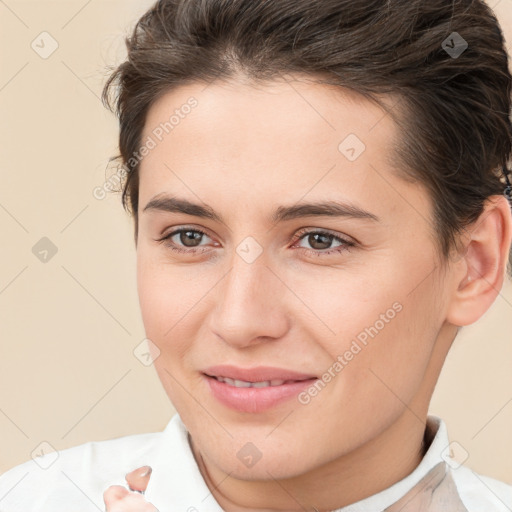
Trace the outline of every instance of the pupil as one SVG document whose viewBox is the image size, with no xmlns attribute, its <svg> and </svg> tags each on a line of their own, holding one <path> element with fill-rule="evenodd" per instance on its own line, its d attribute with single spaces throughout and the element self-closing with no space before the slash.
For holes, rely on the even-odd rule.
<svg viewBox="0 0 512 512">
<path fill-rule="evenodd" d="M 309 242 L 312 247 L 318 249 L 327 249 L 330 244 L 330 239 L 332 235 L 330 235 L 315 233 L 317 234 L 311 234 L 309 238 L 310 238 Z M 320 241 L 320 245 L 323 244 L 328 246 L 326 247 L 320 247 L 316 246 L 318 245 L 317 239 L 322 237 L 323 241 L 324 242 Z"/>
<path fill-rule="evenodd" d="M 180 236 L 180 240 L 185 246 L 192 247 L 196 246 L 197 244 L 187 245 L 187 242 L 196 240 L 199 243 L 202 235 L 201 233 L 193 231 L 183 231 Z"/>
</svg>

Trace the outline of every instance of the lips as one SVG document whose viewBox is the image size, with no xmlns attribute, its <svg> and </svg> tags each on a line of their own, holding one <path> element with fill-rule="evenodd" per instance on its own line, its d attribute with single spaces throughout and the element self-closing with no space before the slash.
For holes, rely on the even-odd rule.
<svg viewBox="0 0 512 512">
<path fill-rule="evenodd" d="M 316 376 L 285 369 L 273 367 L 258 367 L 245 369 L 229 365 L 220 365 L 207 368 L 203 371 L 206 388 L 217 401 L 229 408 L 239 412 L 256 414 L 264 412 L 292 399 L 317 380 Z"/>
<path fill-rule="evenodd" d="M 255 387 L 254 383 L 248 387 L 239 387 L 219 380 L 215 377 L 205 375 L 204 380 L 206 385 L 206 389 L 219 403 L 228 408 L 239 412 L 256 414 L 261 413 L 274 408 L 297 397 L 306 388 L 314 383 L 317 379 L 307 379 L 296 381 L 289 381 L 279 385 Z M 258 381 L 262 383 L 266 381 Z"/>
<path fill-rule="evenodd" d="M 284 381 L 279 383 L 290 381 L 299 381 L 317 378 L 314 374 L 301 373 L 291 370 L 276 367 L 262 366 L 251 368 L 243 368 L 230 365 L 216 365 L 204 369 L 203 373 L 209 376 L 218 378 L 227 379 L 233 381 L 240 381 L 248 383 L 253 383 L 270 382 L 270 385 L 280 385 L 278 384 L 272 384 L 272 381 Z"/>
</svg>

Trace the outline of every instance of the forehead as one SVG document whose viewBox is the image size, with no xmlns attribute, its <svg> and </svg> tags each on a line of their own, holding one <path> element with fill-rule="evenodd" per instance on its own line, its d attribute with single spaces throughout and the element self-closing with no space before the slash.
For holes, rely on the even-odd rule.
<svg viewBox="0 0 512 512">
<path fill-rule="evenodd" d="M 223 151 L 243 140 L 248 150 L 252 147 L 251 140 L 260 135 L 270 144 L 273 135 L 279 134 L 279 141 L 293 140 L 298 141 L 300 137 L 330 144 L 352 132 L 364 139 L 372 132 L 373 143 L 382 142 L 379 136 L 384 134 L 386 139 L 395 134 L 395 126 L 391 119 L 382 108 L 356 92 L 331 85 L 315 83 L 312 77 L 294 76 L 268 82 L 256 83 L 242 80 L 218 81 L 207 84 L 195 83 L 180 86 L 163 94 L 149 109 L 142 138 L 153 135 L 165 137 L 171 133 L 189 137 L 195 131 L 206 143 L 216 139 L 215 135 L 228 131 L 232 137 L 223 144 Z M 385 97 L 380 97 L 384 103 L 391 103 Z M 373 130 L 378 124 L 382 125 L 379 130 Z"/>
<path fill-rule="evenodd" d="M 344 200 L 369 206 L 378 201 L 381 209 L 400 210 L 400 196 L 420 193 L 417 185 L 412 186 L 396 176 L 390 160 L 393 143 L 400 135 L 392 117 L 377 104 L 352 91 L 302 78 L 257 84 L 233 81 L 188 84 L 167 92 L 154 103 L 148 113 L 142 136 L 143 144 L 151 139 L 151 149 L 140 164 L 140 208 L 156 195 L 167 192 L 192 200 L 206 200 L 210 205 L 212 196 L 220 209 L 228 204 L 243 208 L 250 204 L 256 210 L 270 202 L 275 206 L 296 202 L 307 195 L 307 199 Z"/>
</svg>

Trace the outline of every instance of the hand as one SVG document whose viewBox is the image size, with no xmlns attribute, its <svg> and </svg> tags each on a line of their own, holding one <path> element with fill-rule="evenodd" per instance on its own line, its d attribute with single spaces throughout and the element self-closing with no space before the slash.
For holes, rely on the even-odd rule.
<svg viewBox="0 0 512 512">
<path fill-rule="evenodd" d="M 151 474 L 151 468 L 148 466 L 144 466 L 129 473 L 125 476 L 126 480 L 131 491 L 119 485 L 110 486 L 103 494 L 103 498 L 106 506 L 106 512 L 159 512 L 152 504 L 147 502 L 139 491 L 143 492 L 146 490 Z"/>
<path fill-rule="evenodd" d="M 153 469 L 149 466 L 142 466 L 125 475 L 126 480 L 131 491 L 141 491 L 143 494 L 146 489 Z"/>
</svg>

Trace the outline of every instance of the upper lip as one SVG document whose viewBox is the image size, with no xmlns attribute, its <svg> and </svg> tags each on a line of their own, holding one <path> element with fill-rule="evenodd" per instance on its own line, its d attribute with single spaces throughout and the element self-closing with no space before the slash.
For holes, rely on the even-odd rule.
<svg viewBox="0 0 512 512">
<path fill-rule="evenodd" d="M 275 380 L 305 380 L 317 377 L 312 374 L 306 374 L 286 369 L 274 367 L 261 366 L 250 368 L 243 368 L 230 365 L 215 365 L 202 370 L 205 374 L 216 377 L 227 377 L 232 379 L 241 380 L 249 382 L 259 382 Z"/>
</svg>

